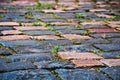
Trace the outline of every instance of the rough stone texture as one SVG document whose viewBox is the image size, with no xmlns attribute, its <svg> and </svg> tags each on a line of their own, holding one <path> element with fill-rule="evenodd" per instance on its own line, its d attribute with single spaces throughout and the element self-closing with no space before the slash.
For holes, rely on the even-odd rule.
<svg viewBox="0 0 120 80">
<path fill-rule="evenodd" d="M 5 59 L 1 58 L 0 59 L 0 64 L 7 62 L 6 61 Z"/>
<path fill-rule="evenodd" d="M 42 31 L 43 30 L 39 31 L 24 31 L 25 34 L 30 35 L 50 35 L 55 34 L 55 32 L 49 31 L 44 31 L 46 30 Z"/>
<path fill-rule="evenodd" d="M 120 38 L 107 38 L 110 40 L 115 43 L 120 43 Z"/>
<path fill-rule="evenodd" d="M 40 36 L 31 36 L 32 39 L 39 40 L 54 40 L 63 39 L 57 36 L 51 35 L 42 35 Z"/>
<path fill-rule="evenodd" d="M 17 26 L 12 28 L 15 28 L 17 30 L 47 30 L 47 28 L 40 26 L 35 27 L 33 26 L 24 26 L 26 27 L 19 26 Z"/>
<path fill-rule="evenodd" d="M 98 72 L 93 70 L 85 69 L 58 69 L 54 71 L 56 72 L 61 76 L 59 77 L 63 80 L 81 80 L 79 79 L 84 80 L 108 80 L 110 79 L 106 78 L 106 76 L 101 73 Z"/>
<path fill-rule="evenodd" d="M 86 32 L 86 30 L 56 30 L 56 32 L 58 32 L 62 34 L 82 34 Z"/>
<path fill-rule="evenodd" d="M 103 58 L 92 53 L 86 52 L 80 52 L 82 53 L 78 52 L 80 53 L 76 52 L 58 52 L 58 56 L 63 59 L 71 60 L 74 59 L 72 60 L 77 59 L 101 59 Z"/>
<path fill-rule="evenodd" d="M 85 60 L 87 59 L 80 59 L 78 60 L 71 60 L 72 63 L 76 65 L 75 66 L 76 68 L 81 67 L 95 67 L 98 66 L 96 67 L 100 66 L 99 67 L 104 65 L 100 62 L 101 61 L 90 59 Z"/>
<path fill-rule="evenodd" d="M 12 53 L 11 54 L 8 50 L 7 52 L 7 49 L 3 48 L 0 48 L 0 55 L 3 55 L 1 56 L 6 55 L 11 55 Z"/>
<path fill-rule="evenodd" d="M 32 69 L 37 68 L 31 63 L 19 62 L 15 62 L 13 63 L 2 63 L 0 67 L 0 72 L 5 72 L 17 70 L 30 69 Z"/>
<path fill-rule="evenodd" d="M 12 35 L 8 36 L 0 36 L 0 39 L 3 40 L 29 40 L 30 38 L 30 36 L 24 35 Z"/>
<path fill-rule="evenodd" d="M 116 30 L 115 29 L 107 28 L 100 28 L 96 29 L 98 28 L 95 28 L 91 29 L 87 29 L 93 32 L 99 33 L 103 33 L 112 32 L 116 32 Z"/>
<path fill-rule="evenodd" d="M 120 50 L 120 44 L 95 44 L 95 46 L 103 50 L 107 51 Z"/>
<path fill-rule="evenodd" d="M 100 70 L 107 74 L 108 75 L 114 80 L 119 80 L 120 78 L 120 67 L 109 67 L 107 68 L 101 68 Z"/>
<path fill-rule="evenodd" d="M 12 30 L 12 27 L 0 27 L 0 31 L 5 30 Z"/>
<path fill-rule="evenodd" d="M 7 59 L 12 61 L 13 62 L 31 62 L 44 61 L 50 61 L 51 60 L 51 56 L 50 53 L 33 53 L 35 54 L 30 53 L 28 54 L 15 54 L 7 57 Z"/>
<path fill-rule="evenodd" d="M 16 71 L 5 73 L 0 74 L 0 79 L 3 80 L 57 80 L 48 70 L 42 69 L 36 69 L 34 70 L 26 70 L 20 71 Z"/>
<path fill-rule="evenodd" d="M 40 62 L 35 62 L 34 65 L 35 65 L 39 68 L 49 69 L 53 69 L 64 68 L 74 68 L 74 65 L 70 63 L 66 62 L 58 62 L 46 61 L 42 61 Z"/>
<path fill-rule="evenodd" d="M 21 34 L 23 33 L 17 30 L 4 30 L 6 31 L 2 31 L 0 32 L 4 35 L 16 35 Z"/>
<path fill-rule="evenodd" d="M 67 39 L 74 40 L 84 40 L 93 39 L 91 37 L 87 36 L 83 36 L 75 34 L 63 34 L 65 35 L 60 35 Z"/>
<path fill-rule="evenodd" d="M 120 51 L 111 51 L 109 52 L 99 52 L 99 54 L 101 54 L 104 58 L 111 59 L 109 58 L 114 59 L 112 58 L 116 59 L 119 55 L 120 57 Z"/>
<path fill-rule="evenodd" d="M 110 67 L 115 66 L 120 66 L 120 59 L 102 59 L 104 60 L 100 60 L 100 61 Z"/>
<path fill-rule="evenodd" d="M 0 22 L 0 26 L 19 26 L 19 23 L 15 22 Z"/>
<path fill-rule="evenodd" d="M 83 25 L 85 26 L 80 26 L 80 28 L 87 28 L 85 29 L 90 28 L 92 29 L 93 28 L 99 28 L 97 29 L 102 28 L 109 28 L 106 26 L 94 25 L 90 26 L 92 25 Z"/>
<path fill-rule="evenodd" d="M 108 24 L 108 26 L 114 28 L 118 28 L 119 30 L 120 26 L 120 23 L 119 25 L 117 24 Z"/>
<path fill-rule="evenodd" d="M 50 28 L 59 29 L 77 29 L 77 27 L 73 26 L 49 26 Z"/>
<path fill-rule="evenodd" d="M 74 26 L 78 25 L 78 24 L 74 22 L 68 23 L 70 22 L 51 22 L 52 25 L 61 26 Z"/>
<path fill-rule="evenodd" d="M 85 25 L 94 25 L 92 26 L 96 25 L 100 25 L 98 26 L 103 25 L 105 25 L 105 23 L 101 21 L 97 22 L 84 22 L 80 24 Z"/>
<path fill-rule="evenodd" d="M 61 19 L 42 19 L 43 22 L 65 22 L 67 20 Z"/>
</svg>

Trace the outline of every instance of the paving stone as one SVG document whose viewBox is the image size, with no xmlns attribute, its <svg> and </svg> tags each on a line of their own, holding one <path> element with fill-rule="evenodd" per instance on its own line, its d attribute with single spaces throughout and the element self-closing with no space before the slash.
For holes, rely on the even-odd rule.
<svg viewBox="0 0 120 80">
<path fill-rule="evenodd" d="M 15 22 L 0 22 L 0 26 L 19 26 L 19 23 Z"/>
<path fill-rule="evenodd" d="M 64 35 L 60 35 L 67 39 L 72 40 L 85 40 L 92 39 L 92 38 L 88 36 L 84 36 L 75 34 L 62 34 Z"/>
<path fill-rule="evenodd" d="M 13 27 L 17 30 L 47 30 L 47 28 L 40 26 L 39 27 L 37 26 L 38 27 L 32 26 L 28 26 L 24 27 L 20 26 L 15 26 L 17 27 Z"/>
<path fill-rule="evenodd" d="M 109 12 L 109 10 L 105 9 L 91 9 L 90 12 Z"/>
<path fill-rule="evenodd" d="M 60 78 L 63 80 L 81 80 L 79 79 L 84 80 L 109 80 L 106 76 L 99 72 L 93 70 L 85 69 L 58 69 L 54 71 L 59 74 Z M 71 75 L 72 75 L 72 76 L 71 77 Z"/>
<path fill-rule="evenodd" d="M 111 51 L 109 52 L 99 52 L 99 54 L 101 54 L 104 58 L 109 59 L 116 59 L 118 55 L 119 57 L 120 55 L 120 51 Z"/>
<path fill-rule="evenodd" d="M 31 80 L 29 79 L 34 80 L 58 80 L 54 77 L 55 76 L 51 74 L 48 70 L 42 69 L 37 69 L 33 70 L 26 70 L 16 71 L 4 73 L 0 74 L 0 79 L 3 80 Z"/>
<path fill-rule="evenodd" d="M 50 28 L 59 29 L 77 29 L 77 27 L 73 26 L 49 26 Z"/>
<path fill-rule="evenodd" d="M 86 30 L 56 30 L 56 32 L 58 32 L 62 34 L 82 34 L 86 32 Z"/>
<path fill-rule="evenodd" d="M 36 67 L 31 63 L 19 62 L 16 62 L 12 63 L 5 63 L 1 64 L 0 68 L 1 66 L 0 71 L 1 72 L 5 72 L 17 70 L 30 69 L 35 69 Z"/>
<path fill-rule="evenodd" d="M 110 67 L 115 66 L 120 66 L 120 59 L 104 59 L 100 60 L 100 61 Z"/>
<path fill-rule="evenodd" d="M 107 38 L 113 42 L 118 43 L 120 43 L 120 38 Z"/>
<path fill-rule="evenodd" d="M 35 65 L 39 68 L 49 69 L 53 69 L 64 68 L 74 68 L 74 65 L 70 63 L 66 62 L 58 62 L 46 61 L 42 61 L 40 62 L 35 62 L 34 65 Z"/>
<path fill-rule="evenodd" d="M 2 58 L 0 58 L 0 64 L 5 63 L 6 63 L 6 60 Z"/>
<path fill-rule="evenodd" d="M 5 30 L 0 32 L 4 35 L 16 35 L 21 34 L 23 33 L 17 30 Z"/>
<path fill-rule="evenodd" d="M 60 10 L 41 10 L 45 13 L 59 13 L 60 12 L 61 13 L 66 11 Z"/>
<path fill-rule="evenodd" d="M 103 50 L 108 51 L 114 51 L 112 50 L 116 51 L 114 50 L 120 50 L 120 44 L 95 44 L 95 46 Z"/>
<path fill-rule="evenodd" d="M 33 26 L 33 23 L 24 22 L 20 24 L 23 26 Z"/>
<path fill-rule="evenodd" d="M 103 43 L 108 43 L 110 42 L 106 40 L 101 38 L 96 38 L 98 39 L 94 38 L 94 39 L 86 40 L 75 40 L 75 44 L 76 43 L 89 44 L 90 44 Z"/>
<path fill-rule="evenodd" d="M 107 26 L 103 26 L 95 25 L 89 26 L 91 25 L 87 25 L 83 26 L 80 26 L 80 28 L 99 28 L 97 29 L 102 28 L 109 28 Z"/>
<path fill-rule="evenodd" d="M 110 38 L 114 37 L 112 38 L 116 37 L 120 37 L 120 33 L 119 32 L 117 33 L 106 33 L 94 34 L 90 34 L 90 36 L 98 38 L 102 37 L 105 38 Z"/>
<path fill-rule="evenodd" d="M 3 40 L 29 40 L 30 38 L 30 36 L 24 35 L 12 35 L 8 36 L 1 36 L 0 39 Z"/>
<path fill-rule="evenodd" d="M 113 28 L 118 28 L 116 27 L 120 28 L 120 23 L 119 25 L 115 24 L 106 24 L 110 27 Z"/>
<path fill-rule="evenodd" d="M 3 48 L 0 48 L 0 55 L 11 55 L 13 53 L 8 52 L 7 49 Z"/>
<path fill-rule="evenodd" d="M 62 19 L 42 19 L 43 22 L 66 22 L 66 20 Z"/>
<path fill-rule="evenodd" d="M 56 40 L 63 39 L 57 36 L 51 35 L 42 35 L 40 36 L 31 36 L 32 39 L 39 40 Z"/>
<path fill-rule="evenodd" d="M 23 46 L 39 46 L 40 44 L 41 43 L 33 40 L 14 40 L 12 41 L 0 41 L 0 42 L 3 46 L 10 47 Z"/>
<path fill-rule="evenodd" d="M 114 80 L 119 80 L 120 78 L 120 72 L 119 74 L 120 70 L 120 67 L 110 67 L 106 68 L 101 68 L 100 70 L 107 74 L 108 75 Z"/>
<path fill-rule="evenodd" d="M 80 52 L 84 52 L 93 51 L 93 50 L 97 51 L 99 50 L 93 47 L 94 46 L 86 45 L 73 45 L 69 46 L 62 46 L 60 49 L 60 51 L 71 51 Z"/>
<path fill-rule="evenodd" d="M 44 30 L 45 31 L 41 30 L 42 31 L 38 30 L 40 31 L 24 31 L 25 34 L 30 35 L 49 35 L 52 34 L 50 35 L 55 34 L 55 32 Z"/>
<path fill-rule="evenodd" d="M 7 30 L 12 30 L 12 27 L 0 27 L 0 31 Z"/>
<path fill-rule="evenodd" d="M 69 52 L 58 52 L 58 56 L 63 59 L 71 60 L 78 59 L 101 59 L 103 58 L 92 53 L 86 52 L 78 52 L 80 53 L 76 52 L 71 52 L 67 51 Z"/>
<path fill-rule="evenodd" d="M 52 25 L 61 26 L 75 26 L 79 24 L 75 22 L 73 22 L 69 23 L 71 22 L 51 22 Z"/>
<path fill-rule="evenodd" d="M 7 59 L 12 61 L 13 62 L 32 62 L 45 61 L 50 61 L 51 60 L 51 56 L 50 53 L 36 53 L 32 54 L 32 53 L 27 54 L 23 53 L 25 54 L 16 54 L 8 56 L 7 55 Z"/>
<path fill-rule="evenodd" d="M 91 29 L 86 29 L 91 31 L 93 31 L 91 32 L 101 33 L 114 32 L 118 32 L 114 29 L 108 28 L 95 28 Z"/>
<path fill-rule="evenodd" d="M 120 26 L 120 21 L 110 21 L 107 23 L 116 25 L 119 24 Z"/>
<path fill-rule="evenodd" d="M 104 65 L 99 61 L 97 60 L 87 59 L 89 60 L 85 60 L 79 59 L 81 60 L 71 60 L 72 63 L 76 65 L 75 66 L 76 68 L 81 67 L 99 67 Z"/>
<path fill-rule="evenodd" d="M 105 25 L 105 22 L 100 21 L 96 22 L 84 22 L 80 24 L 84 26 L 85 25 L 89 25 L 93 26 L 97 25 L 102 26 L 100 25 Z"/>
<path fill-rule="evenodd" d="M 44 44 L 42 45 L 52 46 L 56 46 L 59 45 L 57 46 L 64 45 L 71 45 L 73 43 L 71 41 L 67 40 L 43 40 L 45 41 L 40 41 L 40 43 Z"/>
</svg>

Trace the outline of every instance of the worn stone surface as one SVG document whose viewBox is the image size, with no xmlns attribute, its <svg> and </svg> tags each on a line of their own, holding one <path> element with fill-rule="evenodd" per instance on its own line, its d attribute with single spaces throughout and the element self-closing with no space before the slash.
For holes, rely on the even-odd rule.
<svg viewBox="0 0 120 80">
<path fill-rule="evenodd" d="M 17 79 L 21 80 L 25 80 L 23 79 L 27 80 L 31 79 L 34 80 L 38 80 L 36 79 L 41 80 L 57 80 L 48 70 L 42 69 L 37 69 L 33 70 L 25 70 L 21 71 L 23 70 L 19 71 L 16 71 L 5 73 L 0 74 L 0 79 L 5 80 L 19 80 Z M 26 75 L 28 76 L 25 76 Z"/>
<path fill-rule="evenodd" d="M 3 55 L 5 56 L 6 55 L 11 55 L 12 53 L 8 51 L 8 50 L 4 48 L 0 48 L 0 55 L 4 56 Z"/>
<path fill-rule="evenodd" d="M 97 22 L 84 22 L 80 24 L 82 25 L 105 25 L 105 23 L 101 21 Z"/>
<path fill-rule="evenodd" d="M 0 26 L 19 26 L 19 23 L 15 22 L 0 22 Z"/>
<path fill-rule="evenodd" d="M 7 30 L 12 30 L 12 27 L 0 27 L 0 31 Z"/>
<path fill-rule="evenodd" d="M 58 32 L 62 34 L 82 34 L 86 32 L 86 30 L 56 30 L 56 32 Z"/>
<path fill-rule="evenodd" d="M 120 43 L 120 38 L 107 38 L 110 40 L 115 43 Z"/>
<path fill-rule="evenodd" d="M 94 80 L 98 79 L 96 80 L 109 80 L 106 76 L 101 73 L 98 72 L 93 70 L 85 69 L 58 69 L 54 71 L 56 72 L 61 76 L 59 77 L 63 80 L 80 80 L 78 79 L 85 80 L 90 80 L 90 79 Z M 71 75 L 72 75 L 72 76 L 71 77 Z"/>
<path fill-rule="evenodd" d="M 78 59 L 102 59 L 102 57 L 98 56 L 95 54 L 87 52 L 78 52 L 80 53 L 76 52 L 58 52 L 58 56 L 63 59 L 71 60 Z"/>
<path fill-rule="evenodd" d="M 110 67 L 106 68 L 101 68 L 100 70 L 107 74 L 108 75 L 114 80 L 119 80 L 120 78 L 120 72 L 119 74 L 120 70 L 120 67 Z"/>
<path fill-rule="evenodd" d="M 17 70 L 30 69 L 35 69 L 36 67 L 31 63 L 19 62 L 15 62 L 13 63 L 2 63 L 0 67 L 0 72 L 5 72 Z"/>
<path fill-rule="evenodd" d="M 5 59 L 1 58 L 0 59 L 0 64 L 7 62 L 6 61 Z"/>
<path fill-rule="evenodd" d="M 0 32 L 4 35 L 13 35 L 11 34 L 16 35 L 21 34 L 23 33 L 17 30 L 4 30 L 6 31 L 2 31 Z"/>
<path fill-rule="evenodd" d="M 59 29 L 78 29 L 74 26 L 68 26 L 70 25 L 66 26 L 49 26 L 50 28 Z"/>
</svg>

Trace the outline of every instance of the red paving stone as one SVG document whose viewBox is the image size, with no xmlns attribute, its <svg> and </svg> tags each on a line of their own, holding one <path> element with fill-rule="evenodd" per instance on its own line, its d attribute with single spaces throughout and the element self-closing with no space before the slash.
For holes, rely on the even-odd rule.
<svg viewBox="0 0 120 80">
<path fill-rule="evenodd" d="M 120 59 L 104 59 L 100 60 L 100 61 L 110 67 L 115 66 L 120 66 Z"/>
<path fill-rule="evenodd" d="M 43 35 L 39 36 L 31 36 L 32 39 L 39 40 L 55 40 L 62 39 L 60 37 L 52 35 Z"/>
<path fill-rule="evenodd" d="M 19 23 L 15 22 L 0 22 L 0 26 L 19 26 Z"/>
<path fill-rule="evenodd" d="M 88 36 L 84 36 L 75 34 L 62 34 L 64 35 L 60 35 L 67 39 L 72 40 L 85 40 L 92 39 L 92 38 Z"/>
<path fill-rule="evenodd" d="M 98 33 L 102 33 L 105 32 L 103 33 L 112 32 L 118 32 L 114 29 L 110 28 L 98 28 L 100 29 L 96 28 L 92 28 L 94 29 L 86 29 L 91 31 L 94 32 Z"/>
<path fill-rule="evenodd" d="M 72 60 L 81 59 L 101 59 L 103 58 L 95 54 L 87 52 L 71 52 L 67 51 L 69 52 L 58 52 L 58 56 L 62 59 Z"/>
<path fill-rule="evenodd" d="M 100 66 L 98 67 L 103 66 L 105 65 L 100 62 L 101 61 L 90 59 L 85 60 L 79 59 L 81 60 L 71 60 L 72 63 L 76 65 L 75 66 L 76 68 L 81 67 L 97 67 Z"/>
<path fill-rule="evenodd" d="M 2 31 L 0 32 L 4 35 L 12 35 L 13 34 L 14 35 L 21 34 L 23 33 L 17 30 L 4 30 L 6 31 Z"/>
<path fill-rule="evenodd" d="M 9 36 L 0 36 L 0 40 L 26 40 L 30 39 L 30 36 L 24 35 L 11 35 Z"/>
<path fill-rule="evenodd" d="M 20 26 L 17 26 L 12 28 L 15 28 L 17 30 L 47 30 L 47 28 L 40 26 L 34 27 L 36 26 L 28 26 L 24 27 Z"/>
</svg>

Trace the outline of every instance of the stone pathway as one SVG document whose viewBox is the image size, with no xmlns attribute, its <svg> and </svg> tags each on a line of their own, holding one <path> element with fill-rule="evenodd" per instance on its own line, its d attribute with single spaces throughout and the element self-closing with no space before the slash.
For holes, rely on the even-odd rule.
<svg viewBox="0 0 120 80">
<path fill-rule="evenodd" d="M 120 22 L 120 4 L 119 0 L 112 0 L 108 3 L 103 0 L 60 0 L 57 3 L 53 0 L 39 0 L 40 3 L 36 5 L 28 5 L 4 4 L 0 3 L 1 4 L 0 9 L 0 80 L 120 80 Z"/>
</svg>

